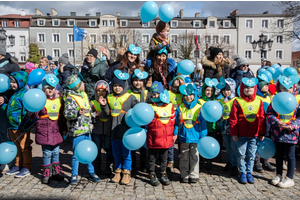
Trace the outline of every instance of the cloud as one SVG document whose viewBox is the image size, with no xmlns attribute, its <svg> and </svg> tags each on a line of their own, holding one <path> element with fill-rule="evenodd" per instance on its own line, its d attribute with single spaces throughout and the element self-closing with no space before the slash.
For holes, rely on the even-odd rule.
<svg viewBox="0 0 300 200">
<path fill-rule="evenodd" d="M 14 14 L 21 14 L 21 10 L 24 10 L 26 14 L 30 14 L 30 10 L 29 9 L 25 9 L 10 7 L 11 6 L 0 5 L 1 15 Z"/>
<path fill-rule="evenodd" d="M 292 50 L 293 52 L 300 51 L 300 40 L 296 39 L 292 42 Z"/>
</svg>

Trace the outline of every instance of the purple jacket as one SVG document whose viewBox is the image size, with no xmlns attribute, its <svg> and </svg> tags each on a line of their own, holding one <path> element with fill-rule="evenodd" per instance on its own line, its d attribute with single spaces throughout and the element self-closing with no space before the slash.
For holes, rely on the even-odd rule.
<svg viewBox="0 0 300 200">
<path fill-rule="evenodd" d="M 49 145 L 54 146 L 62 143 L 63 142 L 63 138 L 61 133 L 64 131 L 67 131 L 66 119 L 64 117 L 63 113 L 64 105 L 61 105 L 59 120 L 53 121 L 48 118 L 44 118 L 38 119 L 37 123 L 36 124 L 36 144 L 45 145 Z M 44 108 L 40 111 L 35 113 L 35 115 L 40 116 L 46 115 L 47 113 L 45 108 Z M 53 99 L 58 97 L 58 96 L 57 92 L 53 97 Z"/>
</svg>

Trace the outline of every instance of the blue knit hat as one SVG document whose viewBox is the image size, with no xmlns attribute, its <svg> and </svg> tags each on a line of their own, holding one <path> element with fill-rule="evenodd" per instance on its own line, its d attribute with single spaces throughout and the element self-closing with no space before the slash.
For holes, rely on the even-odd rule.
<svg viewBox="0 0 300 200">
<path fill-rule="evenodd" d="M 47 55 L 47 59 L 49 60 L 53 60 L 53 58 L 49 55 Z"/>
<path fill-rule="evenodd" d="M 156 82 L 155 80 L 151 86 L 150 90 L 151 94 L 155 92 L 161 94 L 159 93 L 163 93 L 164 90 L 163 89 L 162 83 L 157 81 Z"/>
</svg>

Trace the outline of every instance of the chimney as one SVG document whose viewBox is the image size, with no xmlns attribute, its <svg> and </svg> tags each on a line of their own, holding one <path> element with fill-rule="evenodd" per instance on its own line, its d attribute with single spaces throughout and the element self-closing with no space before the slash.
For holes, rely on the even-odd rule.
<svg viewBox="0 0 300 200">
<path fill-rule="evenodd" d="M 70 16 L 76 16 L 76 12 L 70 12 Z"/>
<path fill-rule="evenodd" d="M 101 12 L 96 12 L 96 16 L 99 16 L 97 17 L 101 16 Z"/>
<path fill-rule="evenodd" d="M 47 16 L 50 16 L 50 13 L 47 13 Z"/>
<path fill-rule="evenodd" d="M 138 17 L 140 17 L 140 13 L 138 13 Z"/>
<path fill-rule="evenodd" d="M 263 12 L 263 14 L 268 14 L 269 12 L 270 11 L 267 11 Z"/>
<path fill-rule="evenodd" d="M 85 14 L 85 16 L 90 16 L 90 14 Z"/>
<path fill-rule="evenodd" d="M 116 16 L 120 16 L 120 12 L 116 12 Z"/>
<path fill-rule="evenodd" d="M 199 17 L 200 15 L 200 13 L 195 13 L 195 17 Z"/>
<path fill-rule="evenodd" d="M 21 16 L 25 16 L 25 11 L 23 10 L 21 10 Z"/>
<path fill-rule="evenodd" d="M 53 8 L 51 8 L 51 16 L 58 16 L 58 12 Z"/>
<path fill-rule="evenodd" d="M 238 9 L 235 10 L 230 13 L 230 16 L 234 16 L 238 14 Z"/>
<path fill-rule="evenodd" d="M 35 15 L 38 16 L 44 16 L 44 15 L 40 10 L 36 9 L 35 10 Z"/>
<path fill-rule="evenodd" d="M 185 10 L 181 9 L 179 13 L 181 19 L 182 17 L 183 19 L 183 11 Z"/>
</svg>

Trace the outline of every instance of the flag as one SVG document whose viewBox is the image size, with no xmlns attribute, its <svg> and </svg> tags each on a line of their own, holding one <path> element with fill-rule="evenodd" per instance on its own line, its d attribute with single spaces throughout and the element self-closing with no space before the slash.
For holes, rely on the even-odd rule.
<svg viewBox="0 0 300 200">
<path fill-rule="evenodd" d="M 81 41 L 87 37 L 87 31 L 85 29 L 81 29 L 73 25 L 73 40 L 76 41 Z"/>
<path fill-rule="evenodd" d="M 197 30 L 196 28 L 196 33 L 195 42 L 196 50 L 199 50 L 199 46 L 198 39 Z"/>
</svg>

